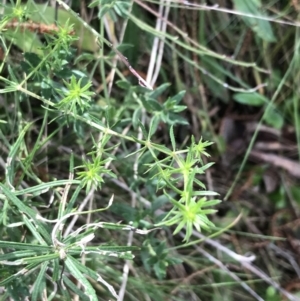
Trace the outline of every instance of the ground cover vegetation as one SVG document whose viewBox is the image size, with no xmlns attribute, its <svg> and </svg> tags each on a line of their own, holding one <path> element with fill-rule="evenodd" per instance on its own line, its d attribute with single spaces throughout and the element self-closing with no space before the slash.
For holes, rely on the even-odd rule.
<svg viewBox="0 0 300 301">
<path fill-rule="evenodd" d="M 0 278 L 1 300 L 116 300 L 120 301 L 213 300 L 299 300 L 300 284 L 300 198 L 299 47 L 300 1 L 262 1 L 225 0 L 205 1 L 157 0 L 33 1 L 2 1 L 0 8 Z"/>
</svg>

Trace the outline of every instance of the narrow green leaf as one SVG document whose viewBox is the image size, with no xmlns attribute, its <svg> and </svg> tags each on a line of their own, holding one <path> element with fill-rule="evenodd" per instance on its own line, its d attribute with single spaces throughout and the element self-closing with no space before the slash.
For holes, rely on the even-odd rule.
<svg viewBox="0 0 300 301">
<path fill-rule="evenodd" d="M 14 195 L 25 195 L 38 196 L 46 192 L 55 187 L 59 187 L 59 186 L 63 187 L 68 184 L 72 185 L 76 184 L 77 185 L 81 184 L 79 180 L 58 180 L 54 181 L 45 183 L 39 184 L 35 186 L 20 190 L 14 192 Z"/>
<path fill-rule="evenodd" d="M 185 90 L 181 91 L 179 93 L 172 97 L 172 101 L 173 100 L 177 103 L 175 104 L 179 104 L 179 103 L 183 98 L 186 92 Z M 185 109 L 185 106 L 184 107 Z"/>
<path fill-rule="evenodd" d="M 18 138 L 14 144 L 12 146 L 8 155 L 8 159 L 9 158 L 11 159 L 15 157 L 24 139 L 24 137 L 29 128 L 33 125 L 33 122 L 26 124 L 20 133 L 19 132 Z"/>
<path fill-rule="evenodd" d="M 94 1 L 93 1 L 89 4 L 88 5 L 89 8 L 93 8 L 97 6 L 101 3 L 101 0 L 96 0 Z"/>
<path fill-rule="evenodd" d="M 193 194 L 195 196 L 214 196 L 219 195 L 218 193 L 211 191 L 194 191 Z"/>
<path fill-rule="evenodd" d="M 279 112 L 274 108 L 270 108 L 267 113 L 264 117 L 264 121 L 269 125 L 277 129 L 281 129 L 282 128 L 284 124 L 284 120 L 282 114 Z"/>
<path fill-rule="evenodd" d="M 90 301 L 98 301 L 98 299 L 96 295 L 96 293 L 92 285 L 77 267 L 77 266 L 79 263 L 72 257 L 68 255 L 65 261 L 65 264 L 72 276 L 84 287 L 84 291 L 85 293 L 88 297 Z"/>
<path fill-rule="evenodd" d="M 169 83 L 165 83 L 155 89 L 154 91 L 149 94 L 149 98 L 157 99 L 157 97 L 161 95 L 171 84 Z"/>
<path fill-rule="evenodd" d="M 42 263 L 40 271 L 34 285 L 32 292 L 32 301 L 42 300 L 42 292 L 45 286 L 45 274 L 48 267 L 48 262 L 43 262 L 45 263 Z"/>
<path fill-rule="evenodd" d="M 138 123 L 140 128 L 142 131 L 144 137 L 147 137 L 148 136 L 145 126 L 139 121 Z"/>
<path fill-rule="evenodd" d="M 233 97 L 234 100 L 242 104 L 253 106 L 261 106 L 265 104 L 269 103 L 269 100 L 264 96 L 258 93 L 235 93 Z"/>
<path fill-rule="evenodd" d="M 152 107 L 150 108 L 154 111 L 156 111 L 161 112 L 163 109 L 163 107 L 157 100 L 150 98 L 147 99 L 147 104 Z"/>
<path fill-rule="evenodd" d="M 51 237 L 49 233 L 41 222 L 37 220 L 36 216 L 36 212 L 27 206 L 12 193 L 6 186 L 1 183 L 0 184 L 0 188 L 4 194 L 5 194 L 9 201 L 10 201 L 22 212 L 23 212 L 29 216 L 33 219 L 38 228 L 39 233 L 43 236 L 47 244 L 50 245 L 52 244 Z"/>
<path fill-rule="evenodd" d="M 103 5 L 105 6 L 101 6 L 101 7 L 98 14 L 98 18 L 101 19 L 103 18 L 105 14 L 111 10 L 111 9 L 110 5 Z"/>
<path fill-rule="evenodd" d="M 61 259 L 57 258 L 51 261 L 53 267 L 52 278 L 54 282 L 58 281 L 60 279 L 61 275 L 61 271 L 60 266 L 61 268 L 60 260 Z"/>
<path fill-rule="evenodd" d="M 114 7 L 115 12 L 121 17 L 124 18 L 128 17 L 128 15 L 131 4 L 130 2 L 127 2 L 123 0 L 124 1 L 117 1 L 116 5 Z"/>
<path fill-rule="evenodd" d="M 222 202 L 220 201 L 222 200 L 209 200 L 205 202 L 202 204 L 202 207 L 214 206 Z"/>
<path fill-rule="evenodd" d="M 28 228 L 32 234 L 39 243 L 39 244 L 43 245 L 47 245 L 45 241 L 38 231 L 38 230 L 33 223 L 32 220 L 29 220 L 26 215 L 23 214 L 23 219 L 25 224 Z"/>
<path fill-rule="evenodd" d="M 276 42 L 276 37 L 275 37 L 269 21 L 263 19 L 260 17 L 266 17 L 266 14 L 263 13 L 261 9 L 261 1 L 257 1 L 251 0 L 252 1 L 238 0 L 233 0 L 235 7 L 236 10 L 242 13 L 247 14 L 253 15 L 256 17 L 250 17 L 244 16 L 242 15 L 241 17 L 248 26 L 255 32 L 257 36 L 264 40 L 268 42 Z"/>
<path fill-rule="evenodd" d="M 48 254 L 42 255 L 31 257 L 23 258 L 24 263 L 29 264 L 38 263 L 36 264 L 41 264 L 43 262 L 47 261 L 51 261 L 55 259 L 59 258 L 59 253 L 57 252 L 54 253 L 52 250 L 52 253 Z"/>
<path fill-rule="evenodd" d="M 154 115 L 152 119 L 151 120 L 149 128 L 148 140 L 150 140 L 150 139 L 156 132 L 159 124 L 159 120 L 160 121 L 158 116 Z"/>
<path fill-rule="evenodd" d="M 28 243 L 23 243 L 7 241 L 1 241 L 0 239 L 0 247 L 3 248 L 7 248 L 21 250 L 28 250 L 31 252 L 36 252 L 47 253 L 53 250 L 53 247 L 51 246 L 39 245 Z M 5 255 L 0 255 L 3 256 Z"/>
<path fill-rule="evenodd" d="M 10 253 L 1 254 L 0 257 L 0 262 L 3 261 L 10 261 L 14 259 L 14 260 L 27 257 L 34 256 L 38 253 L 37 252 L 33 250 L 31 250 L 27 249 L 29 250 L 14 251 L 8 252 Z M 9 249 L 11 250 L 11 244 L 8 242 Z"/>
<path fill-rule="evenodd" d="M 129 91 L 129 90 L 131 87 L 130 83 L 126 80 L 118 80 L 116 83 L 117 86 L 124 90 Z"/>
<path fill-rule="evenodd" d="M 173 151 L 175 152 L 176 150 L 176 144 L 175 139 L 173 126 L 171 126 L 170 129 L 170 137 Z"/>
<path fill-rule="evenodd" d="M 136 109 L 133 114 L 132 118 L 132 122 L 134 129 L 137 129 L 138 127 L 139 120 L 141 120 L 142 112 L 142 111 L 141 107 L 140 107 Z"/>
<path fill-rule="evenodd" d="M 79 296 L 79 300 L 86 301 L 90 301 L 90 299 L 80 290 L 76 284 L 67 277 L 65 276 L 63 276 L 63 280 L 64 284 L 68 287 L 74 292 L 76 296 Z M 70 295 L 67 295 L 69 290 L 63 290 L 63 292 L 65 295 L 65 299 L 63 300 L 71 300 L 71 299 Z"/>
<path fill-rule="evenodd" d="M 12 281 L 16 280 L 16 279 L 21 277 L 25 275 L 25 273 L 34 269 L 40 265 L 39 263 L 35 263 L 28 265 L 21 270 L 24 272 L 20 273 L 20 271 L 8 277 L 1 281 L 0 282 L 0 286 L 4 286 L 8 284 Z"/>
</svg>

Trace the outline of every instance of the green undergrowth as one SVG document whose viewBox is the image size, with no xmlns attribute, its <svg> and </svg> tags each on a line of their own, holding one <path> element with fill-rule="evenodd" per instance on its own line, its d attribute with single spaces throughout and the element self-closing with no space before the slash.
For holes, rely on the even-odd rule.
<svg viewBox="0 0 300 301">
<path fill-rule="evenodd" d="M 238 255 L 248 252 L 246 240 L 282 241 L 272 233 L 247 233 L 246 226 L 253 217 L 253 210 L 242 202 L 232 205 L 228 201 L 251 166 L 248 159 L 262 125 L 279 131 L 289 124 L 294 127 L 299 147 L 298 91 L 288 93 L 287 87 L 294 87 L 299 74 L 295 66 L 298 61 L 298 40 L 293 44 L 294 54 L 283 70 L 278 65 L 272 66 L 272 59 L 283 51 L 282 32 L 268 19 L 267 6 L 232 1 L 238 17 L 232 18 L 226 12 L 204 11 L 199 3 L 189 18 L 186 7 L 174 1 L 170 2 L 169 29 L 164 31 L 154 27 L 158 17 L 150 13 L 159 6 L 167 10 L 167 4 L 156 1 L 97 1 L 89 3 L 87 10 L 93 14 L 93 19 L 84 18 L 84 9 L 75 0 L 71 8 L 61 0 L 58 8 L 30 1 L 5 4 L 1 9 L 0 30 L 1 61 L 0 70 L 0 181 L 0 198 L 2 209 L 0 215 L 0 288 L 4 288 L 0 300 L 26 300 L 87 300 L 242 300 L 279 300 L 278 288 L 270 283 L 266 286 L 264 277 L 257 274 L 250 275 L 246 268 L 236 268 Z M 233 175 L 226 187 L 211 184 L 211 170 L 225 180 L 225 172 L 213 165 L 225 154 L 226 142 L 215 126 L 221 116 L 213 114 L 231 106 L 240 109 L 242 113 L 254 112 L 259 118 L 242 158 L 232 169 Z M 163 59 L 158 74 L 158 80 L 153 83 L 146 76 L 155 37 L 164 42 Z M 271 270 L 271 259 L 266 274 L 280 283 L 281 274 L 279 266 Z M 250 30 L 255 47 L 246 52 L 244 43 Z M 263 180 L 264 167 L 256 170 L 255 179 L 258 186 Z M 275 191 L 270 198 L 278 208 L 286 204 L 276 200 L 281 191 Z M 199 248 L 207 238 L 217 242 L 217 247 Z M 297 28 L 286 32 L 290 37 L 297 34 Z M 271 42 L 277 45 L 268 56 Z M 209 23 L 211 32 L 207 32 L 204 19 Z M 291 188 L 294 195 L 299 193 L 296 186 Z M 176 22 L 184 19 L 184 27 Z M 228 274 L 227 265 L 234 271 Z M 222 245 L 229 251 L 222 253 Z"/>
<path fill-rule="evenodd" d="M 90 76 L 84 68 L 76 69 L 76 58 L 72 43 L 78 39 L 69 20 L 65 25 L 59 26 L 57 31 L 46 34 L 44 43 L 39 45 L 38 52 L 24 52 L 24 59 L 19 65 L 2 63 L 2 72 L 8 76 L 1 76 L 3 101 L 1 136 L 4 143 L 5 164 L 1 188 L 1 198 L 4 210 L 1 215 L 1 246 L 3 253 L 0 260 L 7 275 L 2 275 L 0 285 L 7 288 L 6 295 L 15 298 L 20 294 L 25 298 L 30 293 L 33 300 L 38 300 L 44 291 L 50 297 L 70 299 L 74 293 L 83 299 L 98 300 L 94 283 L 101 283 L 117 300 L 118 296 L 112 284 L 104 280 L 94 265 L 101 267 L 100 258 L 109 261 L 109 257 L 130 260 L 134 257 L 132 252 L 140 250 L 140 245 L 123 246 L 121 240 L 110 241 L 107 231 L 125 231 L 143 236 L 162 227 L 177 225 L 174 232 L 185 231 L 184 241 L 189 241 L 193 230 L 210 229 L 215 227 L 206 214 L 212 214 L 216 210 L 207 208 L 219 204 L 220 200 L 208 200 L 206 196 L 216 196 L 216 192 L 208 191 L 197 177 L 212 165 L 203 163 L 202 156 L 208 156 L 206 149 L 211 143 L 192 139 L 187 147 L 181 149 L 176 142 L 173 127 L 179 124 L 187 124 L 186 120 L 178 115 L 186 107 L 180 104 L 184 95 L 184 90 L 170 97 L 161 105 L 157 99 L 169 86 L 164 84 L 152 91 L 131 85 L 124 79 L 117 81 L 119 97 L 114 100 L 107 97 L 97 101 Z M 112 180 L 120 181 L 125 177 L 130 182 L 130 188 L 138 195 L 143 187 L 153 190 L 153 195 L 149 200 L 148 211 L 138 213 L 138 208 L 128 207 L 131 213 L 122 223 L 103 217 L 101 212 L 108 210 L 113 203 L 115 212 L 124 197 L 112 188 Z M 152 252 L 144 251 L 144 262 L 149 271 L 153 270 L 159 278 L 164 278 L 167 264 L 181 262 L 164 253 L 165 246 L 156 246 L 155 239 L 145 242 L 145 250 L 150 247 Z M 30 9 L 17 4 L 2 21 L 3 28 L 16 18 L 21 22 L 25 17 L 30 17 Z M 157 131 L 160 123 L 167 124 L 172 148 L 167 147 L 161 142 L 156 144 L 154 135 Z M 101 200 L 91 199 L 91 207 L 78 210 L 81 202 L 91 194 L 100 196 Z M 7 58 L 16 37 L 12 34 L 8 40 L 2 39 Z M 66 230 L 68 222 L 89 214 L 89 221 L 74 222 L 74 229 Z M 99 57 L 100 72 L 104 72 L 107 58 Z M 161 208 L 168 201 L 171 207 L 166 215 Z M 161 253 L 161 259 L 152 263 L 151 258 Z M 54 292 L 49 291 L 51 283 L 58 286 Z M 155 211 L 160 209 L 162 213 L 156 216 Z M 75 285 L 70 278 L 70 274 L 75 278 Z M 9 272 L 10 265 L 16 267 Z M 20 286 L 21 279 L 27 280 Z M 100 234 L 100 241 L 94 242 Z M 23 230 L 27 234 L 21 238 Z M 12 229 L 16 233 L 11 237 Z M 61 170 L 61 163 L 66 167 Z M 100 34 L 96 38 L 102 39 Z"/>
</svg>

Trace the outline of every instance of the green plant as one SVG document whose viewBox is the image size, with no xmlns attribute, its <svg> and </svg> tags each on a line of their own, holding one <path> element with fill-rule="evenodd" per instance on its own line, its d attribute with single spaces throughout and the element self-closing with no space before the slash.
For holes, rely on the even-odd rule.
<svg viewBox="0 0 300 301">
<path fill-rule="evenodd" d="M 198 1 L 112 1 L 72 2 L 72 8 L 62 0 L 55 6 L 18 1 L 0 6 L 0 214 L 0 290 L 4 292 L 0 299 L 65 300 L 171 301 L 196 300 L 256 300 L 285 298 L 295 300 L 291 292 L 297 290 L 294 280 L 298 278 L 297 252 L 293 248 L 297 232 L 297 187 L 299 147 L 299 33 L 297 20 L 300 8 L 296 1 L 224 1 L 223 6 L 205 5 Z M 264 155 L 270 159 L 264 163 L 251 159 L 258 147 L 265 147 Z M 214 191 L 220 192 L 227 202 L 219 202 Z"/>
<path fill-rule="evenodd" d="M 133 86 L 123 79 L 116 84 L 125 90 L 124 99 L 135 99 L 138 108 L 134 110 L 131 121 L 135 129 L 128 134 L 122 133 L 121 129 L 128 121 L 125 117 L 126 111 L 131 111 L 132 102 L 119 113 L 112 106 L 98 107 L 93 104 L 95 95 L 92 88 L 92 83 L 84 71 L 69 67 L 76 53 L 70 48 L 76 37 L 67 23 L 45 36 L 46 44 L 39 48 L 38 53 L 28 52 L 24 53 L 24 61 L 19 65 L 7 65 L 3 61 L 1 69 L 7 68 L 8 76 L 0 76 L 1 92 L 9 101 L 13 94 L 17 97 L 16 106 L 21 113 L 23 103 L 27 103 L 34 115 L 38 113 L 43 122 L 34 121 L 22 126 L 23 116 L 19 116 L 16 139 L 7 139 L 10 131 L 9 126 L 14 118 L 10 113 L 7 122 L 1 129 L 0 133 L 9 150 L 6 159 L 5 174 L 0 187 L 0 197 L 4 209 L 1 216 L 2 233 L 0 262 L 2 266 L 0 286 L 6 286 L 5 298 L 10 297 L 16 300 L 30 295 L 32 300 L 39 300 L 44 293 L 51 299 L 58 296 L 69 301 L 74 293 L 82 299 L 98 300 L 94 283 L 98 282 L 105 286 L 112 296 L 118 298 L 116 290 L 101 274 L 87 265 L 85 261 L 93 263 L 93 256 L 112 257 L 128 260 L 134 259 L 132 252 L 140 249 L 134 246 L 122 246 L 113 242 L 93 243 L 96 231 L 127 231 L 139 234 L 147 234 L 152 227 L 148 223 L 148 231 L 137 228 L 141 221 L 137 221 L 136 225 L 113 222 L 102 221 L 100 213 L 109 209 L 114 199 L 112 191 L 107 207 L 102 203 L 95 209 L 77 211 L 84 189 L 86 198 L 97 190 L 102 192 L 108 183 L 123 173 L 123 163 L 113 152 L 123 145 L 127 160 L 135 156 L 141 170 L 147 168 L 146 175 L 141 175 L 156 185 L 158 191 L 162 191 L 172 205 L 170 212 L 156 224 L 157 227 L 178 225 L 173 234 L 186 230 L 185 242 L 189 242 L 192 230 L 211 229 L 213 225 L 206 216 L 216 211 L 205 207 L 219 204 L 218 200 L 206 201 L 206 197 L 217 194 L 206 190 L 204 184 L 196 178 L 212 165 L 202 163 L 201 155 L 209 156 L 205 149 L 212 143 L 191 140 L 191 145 L 184 150 L 177 149 L 173 127 L 180 124 L 187 124 L 186 120 L 179 115 L 186 107 L 180 104 L 185 92 L 180 92 L 162 104 L 157 99 L 170 86 L 166 83 L 152 91 L 147 83 L 131 66 L 127 60 L 118 50 L 112 48 L 138 80 L 140 85 L 149 89 Z M 93 150 L 84 152 L 82 162 L 78 155 L 70 155 L 68 160 L 70 165 L 68 180 L 63 176 L 58 179 L 52 177 L 45 180 L 36 172 L 35 165 L 37 154 L 60 132 L 73 125 L 73 131 L 79 145 L 85 140 Z M 164 278 L 167 265 L 180 262 L 167 257 L 166 244 L 162 243 L 154 248 L 161 259 L 149 260 L 144 258 L 145 266 L 154 265 L 157 277 Z M 171 149 L 152 140 L 161 122 L 165 123 L 170 129 Z M 96 214 L 101 221 L 79 223 L 73 231 L 69 231 L 67 220 L 77 221 L 78 216 Z M 2 29 L 14 17 L 24 15 L 30 16 L 31 10 L 17 4 L 10 16 L 2 21 Z M 41 213 L 46 195 L 54 200 L 51 211 L 45 214 Z M 28 139 L 32 140 L 35 126 L 41 127 L 31 149 L 28 144 Z M 103 36 L 92 30 L 98 40 L 107 43 Z M 126 150 L 131 145 L 140 145 L 137 150 Z M 113 171 L 109 168 L 113 163 L 121 165 Z M 141 121 L 146 115 L 149 120 L 149 126 Z M 49 285 L 56 287 L 57 282 L 59 286 L 50 293 Z M 20 241 L 22 231 L 26 232 L 24 240 Z M 30 183 L 27 188 L 22 188 L 24 181 Z M 42 134 L 52 127 L 48 136 Z M 12 228 L 16 232 L 10 240 Z M 37 106 L 31 106 L 32 101 L 37 101 Z M 116 1 L 115 11 L 120 8 Z M 12 44 L 5 48 L 9 52 Z M 182 188 L 177 187 L 176 182 L 181 184 Z M 100 11 L 101 17 L 106 13 Z M 107 104 L 112 100 L 106 98 Z M 24 285 L 20 285 L 20 281 L 24 281 Z M 21 70 L 24 76 L 19 76 Z"/>
</svg>

